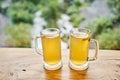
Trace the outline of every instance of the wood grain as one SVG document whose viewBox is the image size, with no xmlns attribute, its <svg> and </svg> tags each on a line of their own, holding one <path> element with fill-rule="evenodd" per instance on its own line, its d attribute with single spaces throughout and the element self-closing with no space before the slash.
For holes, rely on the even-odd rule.
<svg viewBox="0 0 120 80">
<path fill-rule="evenodd" d="M 100 50 L 98 55 L 98 59 L 95 61 L 93 61 L 89 62 L 89 67 L 87 70 L 81 71 L 77 71 L 73 70 L 68 67 L 69 53 L 69 51 L 67 50 L 62 50 L 62 56 L 63 66 L 61 69 L 53 71 L 45 70 L 42 65 L 42 56 L 38 55 L 35 51 L 34 49 L 28 48 L 0 48 L 0 80 L 120 80 L 120 51 L 112 50 Z M 90 53 L 93 53 L 93 51 L 90 51 Z"/>
</svg>

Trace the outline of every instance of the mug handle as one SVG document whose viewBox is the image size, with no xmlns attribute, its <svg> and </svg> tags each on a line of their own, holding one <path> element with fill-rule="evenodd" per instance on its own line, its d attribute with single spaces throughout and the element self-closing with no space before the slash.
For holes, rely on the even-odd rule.
<svg viewBox="0 0 120 80">
<path fill-rule="evenodd" d="M 42 37 L 37 36 L 35 39 L 35 51 L 40 55 L 44 55 L 42 53 L 38 48 L 38 39 Z"/>
<path fill-rule="evenodd" d="M 88 57 L 88 61 L 93 61 L 97 59 L 97 58 L 99 47 L 98 41 L 94 39 L 92 39 L 89 41 L 95 44 L 95 53 L 93 57 Z"/>
</svg>

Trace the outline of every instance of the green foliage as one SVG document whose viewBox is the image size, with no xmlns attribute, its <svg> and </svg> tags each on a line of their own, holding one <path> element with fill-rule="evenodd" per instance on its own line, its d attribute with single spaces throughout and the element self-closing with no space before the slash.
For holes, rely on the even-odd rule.
<svg viewBox="0 0 120 80">
<path fill-rule="evenodd" d="M 97 37 L 97 38 L 99 42 L 100 48 L 105 49 L 119 49 L 120 51 L 120 25 L 119 27 L 112 29 L 114 30 L 110 29 L 108 31 L 104 32 L 100 35 Z"/>
<path fill-rule="evenodd" d="M 0 12 L 2 9 L 1 7 L 3 0 L 0 0 Z"/>
<path fill-rule="evenodd" d="M 7 6 L 3 8 L 2 5 L 4 2 L 4 0 L 0 0 L 0 12 L 6 15 L 6 12 L 8 7 Z"/>
<path fill-rule="evenodd" d="M 34 16 L 34 14 L 36 10 L 35 5 L 33 3 L 25 1 L 21 2 L 16 2 L 11 5 L 8 9 L 8 15 L 14 24 L 15 23 L 21 23 L 19 22 L 31 23 L 32 24 Z"/>
<path fill-rule="evenodd" d="M 114 26 L 114 21 L 117 19 L 115 18 L 106 17 L 100 16 L 102 17 L 98 17 L 92 20 L 91 23 L 89 23 L 86 27 L 91 30 L 93 38 L 96 38 L 99 42 L 100 48 L 103 49 L 120 49 L 120 26 Z"/>
<path fill-rule="evenodd" d="M 78 27 L 80 23 L 81 22 L 85 19 L 81 16 L 80 17 L 80 13 L 81 7 L 85 4 L 79 1 L 81 0 L 71 0 L 71 5 L 67 8 L 66 13 L 69 14 L 70 18 L 70 20 L 72 23 L 74 27 Z"/>
<path fill-rule="evenodd" d="M 32 28 L 30 24 L 20 23 L 15 25 L 11 25 L 7 27 L 6 26 L 5 32 L 8 37 L 7 36 L 7 41 L 9 45 L 10 43 L 10 46 L 17 47 L 30 47 L 31 39 L 30 33 L 31 29 Z"/>
<path fill-rule="evenodd" d="M 45 1 L 38 5 L 38 7 L 41 11 L 42 9 L 42 16 L 47 22 L 47 27 L 57 27 L 56 21 L 60 18 L 61 12 L 59 8 L 59 5 L 58 0 L 54 0 L 48 1 L 50 0 L 45 0 Z M 49 3 L 49 4 L 48 5 L 48 3 Z"/>
<path fill-rule="evenodd" d="M 69 14 L 76 13 L 80 12 L 80 7 L 78 7 L 74 5 L 69 7 L 68 6 L 67 13 Z"/>
<path fill-rule="evenodd" d="M 31 2 L 35 4 L 37 4 L 41 1 L 43 0 L 12 0 L 12 2 L 19 2 L 17 1 L 22 2 L 26 1 Z"/>
<path fill-rule="evenodd" d="M 34 16 L 34 13 L 40 9 L 42 12 L 42 16 L 47 22 L 47 26 L 45 27 L 57 27 L 57 25 L 56 21 L 60 18 L 61 14 L 69 14 L 71 18 L 71 21 L 75 27 L 79 25 L 79 24 L 82 20 L 82 18 L 79 18 L 79 16 L 80 10 L 82 5 L 83 7 L 83 3 L 79 0 L 60 0 L 62 1 L 56 0 L 12 0 L 13 3 L 10 6 L 7 10 L 8 15 L 12 22 L 16 24 L 17 23 L 22 23 L 20 22 L 28 23 L 32 24 Z"/>
<path fill-rule="evenodd" d="M 47 20 L 47 27 L 57 27 L 56 21 L 60 18 L 61 14 L 65 14 L 64 13 L 69 15 L 71 19 L 71 21 L 75 27 L 77 27 L 83 19 L 82 17 L 81 19 L 80 15 L 79 17 L 81 6 L 84 4 L 82 3 L 78 0 L 60 0 L 62 1 L 57 0 L 53 0 L 49 1 L 50 0 L 45 0 L 43 1 L 43 0 L 39 2 L 41 3 L 37 6 L 38 8 L 38 9 L 42 10 L 42 17 L 45 18 L 46 22 Z"/>
<path fill-rule="evenodd" d="M 34 13 L 39 10 L 43 11 L 42 12 L 42 17 L 46 20 L 47 24 L 46 28 L 51 28 L 55 27 L 58 28 L 57 22 L 59 18 L 60 20 L 61 14 L 68 14 L 70 16 L 70 20 L 73 24 L 75 27 L 79 27 L 78 26 L 83 19 L 79 14 L 80 14 L 81 7 L 85 5 L 80 1 L 82 0 L 12 0 L 12 3 L 8 9 L 7 7 L 7 14 L 11 21 L 12 23 L 13 21 L 13 25 L 7 27 L 6 29 L 6 33 L 8 36 L 7 42 L 8 40 L 11 44 L 11 46 L 22 47 L 30 47 L 30 35 L 28 34 L 30 31 L 30 27 L 26 27 L 31 25 L 28 25 L 28 23 L 31 24 L 32 24 L 34 16 Z M 67 37 L 65 36 L 63 40 L 66 41 Z M 23 23 L 27 23 L 27 24 L 23 24 Z M 13 32 L 10 32 L 11 31 Z"/>
<path fill-rule="evenodd" d="M 113 27 L 111 25 L 113 24 L 111 19 L 110 18 L 101 16 L 101 17 L 94 18 L 87 26 L 86 24 L 86 28 L 90 29 L 92 33 L 92 35 L 95 39 L 97 35 L 101 34 L 101 33 L 106 31 L 108 29 Z"/>
<path fill-rule="evenodd" d="M 86 3 L 83 3 L 79 0 L 71 0 L 70 3 L 71 3 L 68 7 L 67 5 L 66 12 L 66 13 L 70 15 L 73 14 L 79 14 L 81 9 L 85 4 L 86 6 Z"/>
<path fill-rule="evenodd" d="M 113 13 L 117 16 L 120 21 L 120 0 L 107 0 L 108 5 Z"/>
<path fill-rule="evenodd" d="M 85 19 L 81 16 L 77 14 L 72 14 L 71 17 L 70 21 L 71 21 L 74 27 L 78 27 L 80 23 L 81 22 Z"/>
<path fill-rule="evenodd" d="M 91 3 L 95 0 L 84 0 L 86 2 Z"/>
</svg>

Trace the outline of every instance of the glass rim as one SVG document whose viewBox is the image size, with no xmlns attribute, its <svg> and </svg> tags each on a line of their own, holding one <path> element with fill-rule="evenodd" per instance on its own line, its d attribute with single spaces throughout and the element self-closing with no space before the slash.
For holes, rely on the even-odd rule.
<svg viewBox="0 0 120 80">
<path fill-rule="evenodd" d="M 47 29 L 43 29 L 40 33 L 42 35 L 46 35 L 51 33 L 54 34 L 59 34 L 60 32 L 60 30 L 56 28 L 45 28 Z"/>
<path fill-rule="evenodd" d="M 79 33 L 79 30 L 84 30 L 88 33 L 91 33 L 90 29 L 82 28 L 75 28 L 71 29 L 70 33 L 76 32 L 73 30 L 77 30 Z"/>
</svg>

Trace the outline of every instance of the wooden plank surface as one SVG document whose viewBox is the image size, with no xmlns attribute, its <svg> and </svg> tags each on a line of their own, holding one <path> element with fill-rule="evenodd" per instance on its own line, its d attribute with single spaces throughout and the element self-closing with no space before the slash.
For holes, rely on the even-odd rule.
<svg viewBox="0 0 120 80">
<path fill-rule="evenodd" d="M 28 48 L 0 48 L 0 80 L 120 80 L 120 51 L 112 50 L 100 50 L 99 52 L 98 59 L 95 61 L 93 61 L 89 62 L 89 67 L 87 70 L 81 71 L 77 71 L 73 70 L 68 67 L 69 53 L 69 51 L 67 50 L 62 50 L 62 56 L 63 66 L 61 69 L 53 71 L 45 70 L 42 65 L 42 56 L 38 55 L 35 51 L 34 49 Z M 90 51 L 91 53 L 93 52 L 91 51 Z"/>
</svg>

